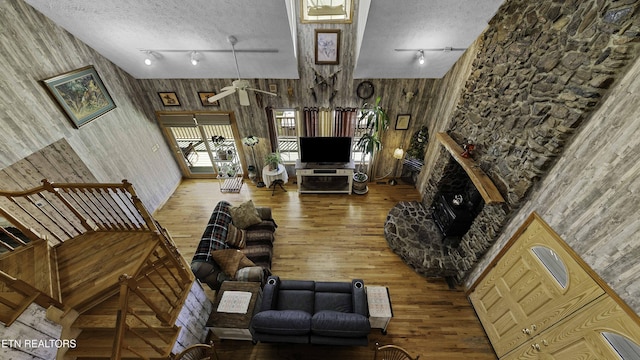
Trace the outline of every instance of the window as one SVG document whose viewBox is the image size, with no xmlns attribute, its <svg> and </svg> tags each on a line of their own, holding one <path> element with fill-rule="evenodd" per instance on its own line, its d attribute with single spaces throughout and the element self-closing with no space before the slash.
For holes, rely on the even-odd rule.
<svg viewBox="0 0 640 360">
<path fill-rule="evenodd" d="M 277 149 L 280 153 L 285 164 L 290 163 L 294 163 L 298 158 L 298 147 L 295 110 L 291 109 L 274 109 L 274 117 L 277 141 Z"/>
<path fill-rule="evenodd" d="M 356 166 L 363 163 L 362 162 L 364 156 L 364 165 L 368 165 L 370 160 L 370 156 L 358 149 L 357 144 L 359 140 L 363 134 L 367 133 L 367 122 L 366 118 L 362 118 L 362 112 L 358 111 L 357 117 L 358 121 L 354 132 L 352 158 Z"/>
</svg>

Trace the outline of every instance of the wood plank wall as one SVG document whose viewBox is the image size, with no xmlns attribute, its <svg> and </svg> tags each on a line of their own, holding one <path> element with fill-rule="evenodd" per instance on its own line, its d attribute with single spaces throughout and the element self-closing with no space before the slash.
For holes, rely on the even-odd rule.
<svg viewBox="0 0 640 360">
<path fill-rule="evenodd" d="M 100 182 L 119 182 L 125 178 L 131 181 L 147 207 L 152 211 L 166 200 L 176 187 L 181 175 L 177 166 L 159 130 L 152 110 L 137 81 L 96 52 L 40 14 L 22 0 L 2 0 L 0 4 L 0 70 L 0 87 L 2 91 L 0 98 L 0 169 L 5 168 L 61 139 L 65 139 L 81 160 L 78 169 L 88 168 Z M 79 129 L 74 128 L 40 81 L 88 65 L 94 65 L 118 107 Z M 155 144 L 161 144 L 159 151 L 152 151 Z M 5 183 L 0 183 L 0 188 L 6 189 Z"/>
<path fill-rule="evenodd" d="M 237 120 L 240 136 L 255 135 L 264 140 L 256 146 L 256 157 L 260 162 L 270 150 L 268 143 L 264 141 L 268 136 L 267 123 L 264 107 L 285 108 L 324 107 L 328 108 L 343 107 L 361 108 L 364 102 L 356 96 L 357 85 L 364 80 L 370 80 L 375 86 L 375 94 L 368 102 L 375 101 L 375 97 L 381 96 L 383 107 L 387 110 L 390 120 L 390 127 L 383 140 L 384 149 L 380 155 L 377 176 L 389 175 L 397 161 L 392 156 L 394 149 L 398 147 L 407 148 L 412 134 L 427 122 L 427 116 L 432 105 L 429 101 L 433 85 L 439 80 L 429 79 L 353 79 L 353 68 L 355 63 L 357 18 L 350 24 L 301 24 L 298 18 L 297 31 L 299 52 L 298 57 L 300 79 L 251 79 L 253 86 L 267 91 L 271 83 L 277 86 L 279 96 L 275 97 L 250 94 L 251 106 L 245 107 L 239 105 L 237 96 L 230 96 L 219 101 L 221 107 L 201 106 L 197 92 L 208 91 L 220 92 L 221 88 L 230 85 L 232 79 L 148 79 L 140 81 L 150 103 L 158 111 L 199 111 L 210 110 L 233 111 Z M 314 29 L 341 29 L 341 52 L 339 65 L 315 65 L 314 54 Z M 177 93 L 182 106 L 163 107 L 157 92 L 172 91 Z M 411 114 L 410 128 L 406 130 L 394 130 L 397 114 Z M 326 78 L 336 73 L 335 85 L 330 81 L 331 86 L 324 89 L 320 86 L 315 86 L 315 72 Z M 418 92 L 411 102 L 403 101 L 403 91 Z M 246 152 L 247 162 L 251 162 L 251 153 Z M 335 97 L 330 101 L 332 90 L 337 90 Z M 317 100 L 312 96 L 311 87 L 315 91 Z M 290 87 L 293 95 L 287 95 Z"/>
<path fill-rule="evenodd" d="M 9 328 L 3 326 L 5 325 L 0 325 L 0 339 L 6 341 L 0 349 L 0 358 L 5 359 L 28 360 L 35 360 L 56 359 L 57 348 L 49 342 L 61 338 L 62 326 L 51 321 L 46 318 L 46 310 L 33 302 Z M 32 340 L 45 342 L 50 346 L 30 346 Z M 30 341 L 29 345 L 24 341 Z"/>
<path fill-rule="evenodd" d="M 42 185 L 41 180 L 45 178 L 52 182 L 66 182 L 70 183 L 79 182 L 97 182 L 96 178 L 82 161 L 78 155 L 65 139 L 61 139 L 56 142 L 24 158 L 5 168 L 0 171 L 0 183 L 2 190 L 9 191 L 25 190 Z"/>
</svg>

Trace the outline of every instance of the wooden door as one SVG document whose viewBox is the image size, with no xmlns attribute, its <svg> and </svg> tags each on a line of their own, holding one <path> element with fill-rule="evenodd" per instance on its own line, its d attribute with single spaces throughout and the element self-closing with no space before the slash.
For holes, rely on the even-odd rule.
<svg viewBox="0 0 640 360">
<path fill-rule="evenodd" d="M 536 215 L 532 215 L 525 224 L 526 228 L 518 237 L 509 242 L 510 246 L 503 256 L 497 260 L 496 266 L 481 278 L 470 295 L 470 299 L 498 356 L 501 357 L 580 308 L 602 295 L 604 291 L 583 268 L 573 256 L 576 256 L 560 238 Z M 555 264 L 543 264 L 550 259 L 555 260 Z"/>
<path fill-rule="evenodd" d="M 157 115 L 159 124 L 167 141 L 174 150 L 176 160 L 186 178 L 214 178 L 219 175 L 230 176 L 241 176 L 246 173 L 245 158 L 242 145 L 236 125 L 233 113 L 223 112 L 158 112 Z"/>
<path fill-rule="evenodd" d="M 587 360 L 622 359 L 627 360 L 638 359 L 640 348 L 640 327 L 620 306 L 617 302 L 607 295 L 604 295 L 586 307 L 570 316 L 547 331 L 526 342 L 517 349 L 501 359 L 512 360 L 542 359 L 547 360 Z M 616 337 L 623 342 L 621 347 L 619 342 L 606 340 Z M 617 352 L 613 347 L 618 346 Z"/>
</svg>

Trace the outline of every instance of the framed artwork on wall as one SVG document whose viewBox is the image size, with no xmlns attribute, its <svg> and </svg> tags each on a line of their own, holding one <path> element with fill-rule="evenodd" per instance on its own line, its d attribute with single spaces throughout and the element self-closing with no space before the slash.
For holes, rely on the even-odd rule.
<svg viewBox="0 0 640 360">
<path fill-rule="evenodd" d="M 72 122 L 75 127 L 78 128 L 113 109 L 117 107 L 116 106 L 104 85 L 101 79 L 93 66 L 89 66 L 69 72 L 42 81 Z"/>
<path fill-rule="evenodd" d="M 158 92 L 158 96 L 159 95 L 164 106 L 180 106 L 180 103 L 176 93 L 174 92 Z"/>
<path fill-rule="evenodd" d="M 335 65 L 339 64 L 340 46 L 340 39 L 341 29 L 315 29 L 315 64 L 322 65 Z"/>
<path fill-rule="evenodd" d="M 409 114 L 398 114 L 397 116 L 395 128 L 397 130 L 408 130 L 411 117 L 411 115 Z"/>
<path fill-rule="evenodd" d="M 202 106 L 219 106 L 219 101 L 209 102 L 208 99 L 209 98 L 216 95 L 216 93 L 214 92 L 198 92 L 198 95 L 200 99 Z"/>
</svg>

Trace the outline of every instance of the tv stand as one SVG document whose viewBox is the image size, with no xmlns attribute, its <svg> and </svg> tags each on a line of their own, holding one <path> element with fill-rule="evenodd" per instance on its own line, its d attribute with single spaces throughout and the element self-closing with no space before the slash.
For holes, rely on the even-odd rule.
<svg viewBox="0 0 640 360">
<path fill-rule="evenodd" d="M 297 160 L 295 165 L 297 181 L 300 194 L 305 193 L 342 193 L 351 194 L 355 166 L 354 162 L 336 164 L 308 163 L 303 163 Z"/>
</svg>

